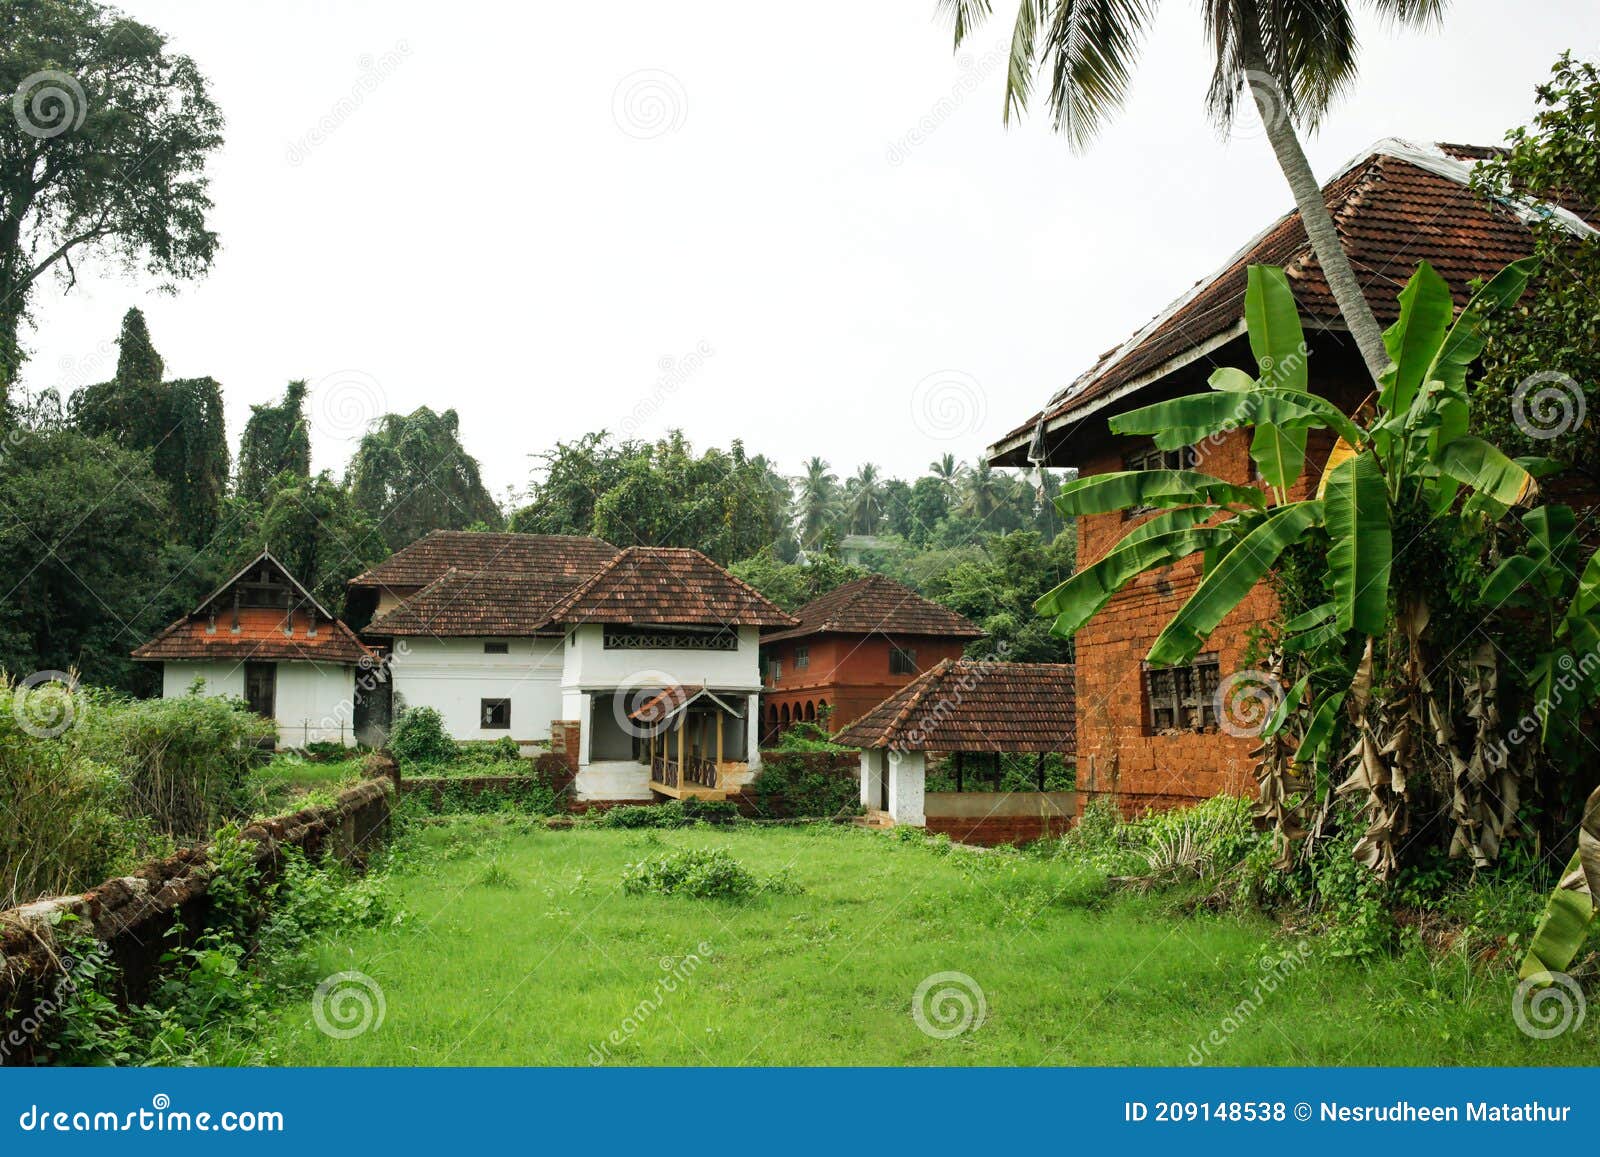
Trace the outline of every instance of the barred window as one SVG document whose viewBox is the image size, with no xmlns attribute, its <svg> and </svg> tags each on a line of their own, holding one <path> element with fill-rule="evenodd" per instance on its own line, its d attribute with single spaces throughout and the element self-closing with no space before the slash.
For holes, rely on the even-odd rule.
<svg viewBox="0 0 1600 1157">
<path fill-rule="evenodd" d="M 484 644 L 484 654 L 505 655 L 509 654 L 509 643 L 505 641 L 486 641 Z"/>
<path fill-rule="evenodd" d="M 1152 448 L 1125 456 L 1124 469 L 1129 471 L 1194 469 L 1198 463 L 1198 453 L 1194 447 L 1186 447 L 1175 450 L 1163 450 Z M 1150 506 L 1137 506 L 1123 509 L 1123 519 L 1140 516 L 1158 508 Z"/>
<path fill-rule="evenodd" d="M 738 637 L 736 630 L 727 627 L 706 629 L 686 628 L 676 630 L 617 626 L 607 626 L 603 633 L 603 649 L 686 650 L 737 651 Z"/>
<path fill-rule="evenodd" d="M 809 648 L 805 645 L 800 645 L 795 648 L 794 655 L 794 664 L 797 669 L 805 669 L 809 667 Z"/>
<path fill-rule="evenodd" d="M 889 674 L 896 675 L 915 674 L 917 670 L 915 650 L 896 647 L 891 647 L 889 659 Z"/>
<path fill-rule="evenodd" d="M 1147 727 L 1150 734 L 1178 731 L 1212 731 L 1217 727 L 1217 694 L 1219 683 L 1218 659 L 1214 652 L 1198 655 L 1192 665 L 1173 667 L 1153 667 L 1146 663 L 1143 668 L 1147 709 Z"/>
<path fill-rule="evenodd" d="M 480 714 L 482 729 L 508 730 L 510 726 L 511 700 L 504 698 L 480 699 Z"/>
</svg>

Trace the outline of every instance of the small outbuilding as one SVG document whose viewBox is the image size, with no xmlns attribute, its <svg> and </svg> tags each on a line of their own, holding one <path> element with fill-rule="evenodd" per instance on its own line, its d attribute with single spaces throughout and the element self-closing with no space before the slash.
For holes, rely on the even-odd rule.
<svg viewBox="0 0 1600 1157">
<path fill-rule="evenodd" d="M 963 842 L 982 844 L 1021 843 L 1063 832 L 1078 812 L 1075 791 L 1046 790 L 1046 760 L 1053 755 L 1075 760 L 1075 683 L 1072 664 L 943 660 L 840 732 L 835 742 L 861 749 L 861 802 L 874 822 L 923 827 Z M 1005 790 L 1001 773 L 1003 756 L 1034 755 L 1035 790 Z M 955 790 L 927 791 L 928 770 L 933 759 L 952 775 Z"/>
</svg>

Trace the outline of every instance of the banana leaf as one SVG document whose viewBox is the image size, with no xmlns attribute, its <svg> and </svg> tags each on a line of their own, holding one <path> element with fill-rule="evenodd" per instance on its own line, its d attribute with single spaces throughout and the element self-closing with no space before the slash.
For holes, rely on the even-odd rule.
<svg viewBox="0 0 1600 1157">
<path fill-rule="evenodd" d="M 1057 510 L 1065 517 L 1099 514 L 1144 506 L 1176 506 L 1210 503 L 1221 505 L 1242 504 L 1259 507 L 1264 505 L 1266 499 L 1257 487 L 1230 483 L 1204 473 L 1185 470 L 1142 470 L 1089 475 L 1063 484 L 1055 499 Z"/>
<path fill-rule="evenodd" d="M 1317 765 L 1322 763 L 1335 732 L 1339 712 L 1347 693 L 1342 691 L 1330 695 L 1318 705 L 1296 751 L 1295 762 L 1301 765 Z"/>
<path fill-rule="evenodd" d="M 1307 400 L 1311 395 L 1284 390 L 1258 389 L 1246 392 L 1222 391 L 1187 396 L 1156 403 L 1111 418 L 1108 423 L 1112 432 L 1127 435 L 1150 435 L 1159 449 L 1179 449 L 1242 427 L 1277 424 L 1293 428 L 1322 424 L 1322 414 Z"/>
<path fill-rule="evenodd" d="M 1398 296 L 1401 311 L 1398 320 L 1384 334 L 1384 343 L 1393 364 L 1385 375 L 1379 404 L 1391 414 L 1400 415 L 1409 411 L 1446 337 L 1454 308 L 1447 282 L 1424 260 Z"/>
<path fill-rule="evenodd" d="M 1473 435 L 1457 439 L 1444 447 L 1440 453 L 1438 467 L 1443 474 L 1455 479 L 1501 507 L 1509 507 L 1521 504 L 1537 493 L 1537 484 L 1528 472 L 1491 444 Z"/>
<path fill-rule="evenodd" d="M 1384 634 L 1388 617 L 1388 584 L 1393 555 L 1392 529 L 1387 491 L 1376 458 L 1368 451 L 1340 463 L 1325 476 L 1324 505 L 1329 544 L 1327 557 L 1340 631 L 1357 630 L 1371 637 Z"/>
<path fill-rule="evenodd" d="M 1508 604 L 1521 605 L 1527 602 L 1527 598 L 1518 596 L 1518 592 L 1538 573 L 1539 565 L 1536 560 L 1526 555 L 1515 555 L 1507 558 L 1487 577 L 1480 590 L 1480 600 L 1491 610 Z"/>
<path fill-rule="evenodd" d="M 1114 549 L 1097 562 L 1080 571 L 1036 601 L 1033 608 L 1040 613 L 1055 616 L 1052 633 L 1065 637 L 1070 636 L 1102 609 L 1114 594 L 1140 573 L 1181 559 L 1204 550 L 1219 537 L 1227 537 L 1230 532 L 1215 526 L 1171 532 Z"/>
<path fill-rule="evenodd" d="M 1250 346 L 1259 366 L 1263 385 L 1304 392 L 1307 387 L 1307 349 L 1296 303 L 1283 268 L 1275 266 L 1253 265 L 1248 268 L 1245 301 L 1245 317 Z"/>
<path fill-rule="evenodd" d="M 1287 548 L 1300 540 L 1309 530 L 1322 524 L 1323 505 L 1313 500 L 1277 508 L 1242 540 L 1205 575 L 1198 587 L 1153 643 L 1146 658 L 1153 664 L 1166 665 L 1188 663 L 1227 614 L 1237 607 Z"/>
<path fill-rule="evenodd" d="M 1543 973 L 1565 973 L 1583 945 L 1600 899 L 1600 787 L 1588 799 L 1578 837 L 1578 847 L 1550 898 L 1520 967 L 1519 976 L 1525 980 Z"/>
<path fill-rule="evenodd" d="M 1485 284 L 1462 311 L 1449 331 L 1427 371 L 1425 380 L 1439 380 L 1454 388 L 1464 388 L 1467 370 L 1483 349 L 1485 342 L 1481 332 L 1482 321 L 1488 316 L 1514 303 L 1521 295 L 1539 264 L 1539 258 L 1527 257 L 1510 263 Z"/>
</svg>

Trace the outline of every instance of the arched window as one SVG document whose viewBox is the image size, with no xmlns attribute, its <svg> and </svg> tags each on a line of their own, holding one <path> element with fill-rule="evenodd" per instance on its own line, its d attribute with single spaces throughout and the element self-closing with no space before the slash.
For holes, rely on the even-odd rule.
<svg viewBox="0 0 1600 1157">
<path fill-rule="evenodd" d="M 786 726 L 790 721 L 790 710 L 788 705 L 784 704 L 781 709 L 781 723 Z"/>
<path fill-rule="evenodd" d="M 814 723 L 816 715 L 814 702 L 808 701 L 805 706 L 805 721 Z"/>
</svg>

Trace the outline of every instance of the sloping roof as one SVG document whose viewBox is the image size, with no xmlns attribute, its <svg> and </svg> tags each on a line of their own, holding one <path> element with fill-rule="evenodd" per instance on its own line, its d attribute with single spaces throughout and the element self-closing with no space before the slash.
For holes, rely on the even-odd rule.
<svg viewBox="0 0 1600 1157">
<path fill-rule="evenodd" d="M 491 570 L 539 574 L 575 582 L 586 579 L 618 552 L 615 545 L 594 537 L 435 530 L 405 547 L 380 564 L 349 581 L 351 586 L 401 588 L 427 586 L 453 568 L 464 573 Z"/>
<path fill-rule="evenodd" d="M 310 617 L 303 609 L 293 613 L 291 635 L 283 632 L 284 610 L 276 608 L 240 608 L 240 631 L 231 630 L 231 615 L 220 615 L 214 631 L 205 617 L 185 616 L 133 651 L 132 658 L 143 661 L 197 660 L 233 663 L 256 661 L 301 661 L 351 665 L 373 665 L 378 659 L 342 621 L 320 618 L 315 636 L 309 635 Z"/>
<path fill-rule="evenodd" d="M 629 715 L 630 720 L 653 725 L 670 719 L 683 710 L 702 698 L 710 699 L 727 714 L 740 719 L 745 714 L 742 709 L 730 704 L 703 685 L 675 685 L 666 688 L 646 701 Z"/>
<path fill-rule="evenodd" d="M 995 662 L 963 659 L 942 661 L 837 734 L 834 741 L 848 747 L 953 752 L 1075 753 L 1075 682 L 1073 665 L 1063 664 Z"/>
<path fill-rule="evenodd" d="M 694 549 L 636 546 L 621 551 L 556 606 L 548 616 L 551 623 L 713 624 L 727 626 L 793 626 L 795 620 L 751 587 Z"/>
<path fill-rule="evenodd" d="M 548 625 L 551 610 L 574 589 L 576 581 L 563 575 L 512 572 L 490 569 L 471 572 L 452 569 L 368 624 L 365 632 L 371 636 L 481 637 L 486 636 L 522 637 L 560 633 Z"/>
<path fill-rule="evenodd" d="M 763 641 L 774 641 L 824 632 L 980 638 L 985 632 L 963 616 L 919 595 L 908 587 L 884 576 L 874 574 L 845 584 L 812 600 L 793 613 L 800 625 L 764 636 Z"/>
<path fill-rule="evenodd" d="M 1525 219 L 1554 213 L 1577 232 L 1597 224 L 1589 208 L 1492 203 L 1468 188 L 1472 165 L 1491 150 L 1464 145 L 1418 145 L 1387 139 L 1324 184 L 1323 193 L 1351 263 L 1377 319 L 1386 324 L 1397 317 L 1397 293 L 1424 259 L 1448 282 L 1459 306 L 1468 301 L 1470 281 L 1486 278 L 1531 250 Z M 1322 269 L 1311 249 L 1297 211 L 1289 212 L 1251 241 L 1214 274 L 1201 281 L 1120 346 L 1106 352 L 1087 371 L 1051 398 L 1049 405 L 989 448 L 990 459 L 1017 466 L 1041 419 L 1051 427 L 1086 415 L 1112 398 L 1149 383 L 1243 332 L 1243 305 L 1248 267 L 1257 263 L 1284 266 L 1304 319 L 1313 327 L 1344 329 Z"/>
</svg>

